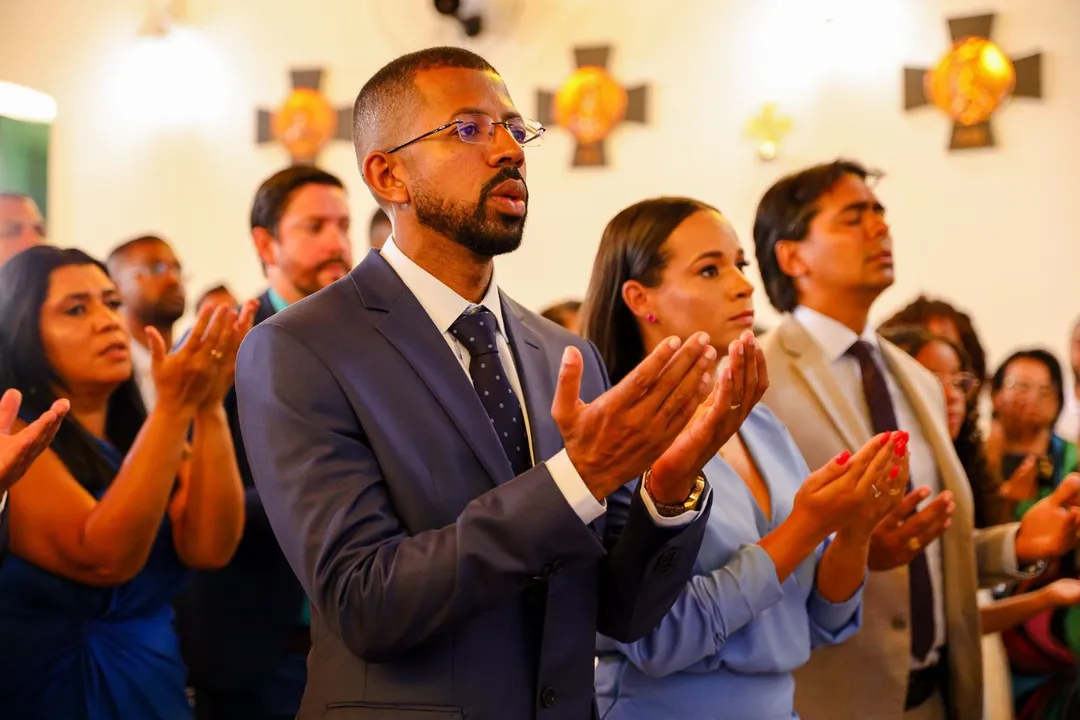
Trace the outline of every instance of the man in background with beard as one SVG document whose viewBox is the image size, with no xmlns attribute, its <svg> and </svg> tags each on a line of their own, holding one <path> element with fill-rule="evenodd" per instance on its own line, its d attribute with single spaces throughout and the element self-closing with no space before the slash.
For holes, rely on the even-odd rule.
<svg viewBox="0 0 1080 720">
<path fill-rule="evenodd" d="M 238 418 L 235 393 L 230 391 L 225 403 L 245 491 L 246 524 L 243 538 L 233 561 L 224 570 L 198 575 L 178 604 L 179 628 L 199 720 L 277 720 L 296 716 L 306 680 L 306 656 L 310 646 L 309 609 L 305 594 L 279 549 L 254 485 Z M 343 184 L 337 177 L 312 166 L 292 166 L 268 178 L 258 189 L 251 212 L 251 235 L 270 287 L 260 298 L 255 325 L 345 276 L 352 267 L 350 216 Z"/>
<path fill-rule="evenodd" d="M 160 237 L 147 235 L 127 241 L 116 248 L 108 255 L 107 264 L 109 272 L 117 286 L 123 304 L 121 311 L 125 326 L 131 338 L 131 355 L 135 379 L 147 411 L 152 409 L 156 400 L 156 391 L 151 372 L 151 357 L 146 332 L 148 326 L 155 328 L 165 341 L 167 347 L 173 347 L 175 323 L 183 316 L 185 309 L 185 290 L 183 284 L 182 267 L 170 245 Z"/>
</svg>

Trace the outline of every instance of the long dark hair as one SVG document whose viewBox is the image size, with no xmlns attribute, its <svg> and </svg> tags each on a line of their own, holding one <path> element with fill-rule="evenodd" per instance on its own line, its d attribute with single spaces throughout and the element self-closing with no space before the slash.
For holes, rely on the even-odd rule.
<svg viewBox="0 0 1080 720">
<path fill-rule="evenodd" d="M 685 220 L 695 213 L 703 211 L 719 212 L 716 208 L 700 201 L 682 197 L 661 197 L 636 203 L 617 214 L 605 228 L 597 253 L 583 309 L 583 334 L 596 345 L 613 384 L 619 382 L 643 359 L 646 353 L 637 320 L 622 298 L 622 286 L 629 280 L 635 280 L 648 287 L 656 287 L 669 259 L 664 244 L 673 231 Z"/>
<path fill-rule="evenodd" d="M 82 251 L 43 245 L 22 251 L 0 268 L 0 388 L 16 388 L 23 394 L 22 414 L 27 418 L 37 417 L 58 399 L 55 388 L 65 386 L 49 363 L 44 350 L 40 329 L 41 311 L 48 293 L 52 272 L 67 266 L 94 265 L 107 274 L 105 266 Z M 118 471 L 106 460 L 96 439 L 70 415 L 62 423 L 51 447 L 78 482 L 91 491 L 105 489 Z M 126 456 L 147 416 L 135 381 L 129 377 L 110 395 L 106 420 L 106 434 L 110 442 Z"/>
<path fill-rule="evenodd" d="M 965 417 L 954 444 L 955 451 L 968 477 L 975 502 L 975 527 L 982 528 L 1006 522 L 1008 518 L 1003 515 L 1004 507 L 999 494 L 1001 479 L 992 471 L 985 452 L 985 443 L 978 426 L 977 403 L 967 402 Z M 963 348 L 949 339 L 932 333 L 922 325 L 889 324 L 881 329 L 882 336 L 897 345 L 914 358 L 925 347 L 933 342 L 944 343 L 956 353 L 963 371 L 973 372 L 971 359 Z"/>
<path fill-rule="evenodd" d="M 900 310 L 884 323 L 887 325 L 917 325 L 926 326 L 933 318 L 940 318 L 952 321 L 957 329 L 964 349 L 970 359 L 972 367 L 969 371 L 974 373 L 982 384 L 987 380 L 987 370 L 985 353 L 970 316 L 946 301 L 939 299 L 932 299 L 924 295 L 919 295 L 916 299 Z"/>
</svg>

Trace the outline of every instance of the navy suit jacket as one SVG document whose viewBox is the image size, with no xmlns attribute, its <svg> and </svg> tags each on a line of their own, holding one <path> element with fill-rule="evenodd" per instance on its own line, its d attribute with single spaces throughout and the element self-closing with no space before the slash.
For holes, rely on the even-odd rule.
<svg viewBox="0 0 1080 720">
<path fill-rule="evenodd" d="M 637 491 L 628 485 L 608 499 L 608 512 L 589 526 L 580 521 L 542 463 L 516 478 L 467 374 L 421 305 L 379 253 L 373 252 L 348 276 L 261 324 L 243 342 L 238 361 L 237 386 L 241 421 L 253 474 L 273 530 L 312 602 L 312 647 L 300 719 L 371 720 L 518 720 L 534 717 L 581 720 L 595 715 L 593 665 L 596 631 L 627 640 L 641 637 L 658 623 L 689 579 L 709 508 L 692 524 L 674 531 L 655 526 Z M 610 385 L 595 347 L 501 295 L 506 333 L 520 374 L 536 457 L 544 461 L 563 447 L 550 411 L 561 356 L 567 344 L 579 347 L 585 359 L 582 398 L 590 402 Z M 547 599 L 539 659 L 532 653 L 522 588 L 546 579 Z"/>
<path fill-rule="evenodd" d="M 190 684 L 197 688 L 245 690 L 273 680 L 273 675 L 296 631 L 303 603 L 303 590 L 284 557 L 271 529 L 253 481 L 240 428 L 234 387 L 225 398 L 225 405 L 245 492 L 245 529 L 235 556 L 224 569 L 196 574 L 176 605 L 183 654 L 190 671 Z M 255 319 L 256 324 L 263 323 L 275 313 L 268 294 L 263 294 Z"/>
</svg>

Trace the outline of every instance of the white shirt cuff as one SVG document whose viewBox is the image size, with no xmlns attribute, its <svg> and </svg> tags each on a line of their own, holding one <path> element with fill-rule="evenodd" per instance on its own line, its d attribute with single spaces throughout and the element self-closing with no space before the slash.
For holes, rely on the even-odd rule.
<svg viewBox="0 0 1080 720">
<path fill-rule="evenodd" d="M 606 512 L 606 502 L 598 502 L 592 494 L 569 459 L 567 452 L 565 448 L 544 463 L 555 483 L 572 509 L 585 524 L 591 523 Z"/>
<path fill-rule="evenodd" d="M 645 506 L 653 521 L 658 527 L 671 528 L 679 528 L 690 524 L 698 517 L 700 510 L 687 511 L 673 517 L 665 517 L 660 515 L 653 500 L 646 491 L 643 482 L 639 491 Z M 697 508 L 705 507 L 711 492 L 711 487 L 706 483 L 706 488 L 699 499 Z"/>
<path fill-rule="evenodd" d="M 7 497 L 8 493 L 5 491 L 1 497 L 0 495 L 0 512 L 2 512 L 6 506 Z"/>
</svg>

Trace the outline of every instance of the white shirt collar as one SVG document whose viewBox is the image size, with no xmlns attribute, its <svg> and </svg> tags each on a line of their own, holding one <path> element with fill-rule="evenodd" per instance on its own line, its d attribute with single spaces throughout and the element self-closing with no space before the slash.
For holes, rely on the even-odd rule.
<svg viewBox="0 0 1080 720">
<path fill-rule="evenodd" d="M 862 334 L 858 335 L 849 328 L 838 321 L 815 310 L 800 305 L 793 310 L 792 315 L 806 330 L 824 351 L 830 362 L 834 362 L 841 358 L 856 341 L 860 339 L 871 345 L 876 350 L 880 349 L 877 334 L 869 326 L 863 330 Z"/>
<path fill-rule="evenodd" d="M 391 235 L 384 245 L 381 252 L 383 257 L 391 266 L 420 303 L 441 333 L 446 334 L 459 316 L 474 305 L 418 265 L 402 252 Z M 495 317 L 500 330 L 503 323 L 501 304 L 497 283 L 493 272 L 491 281 L 481 302 Z"/>
</svg>

